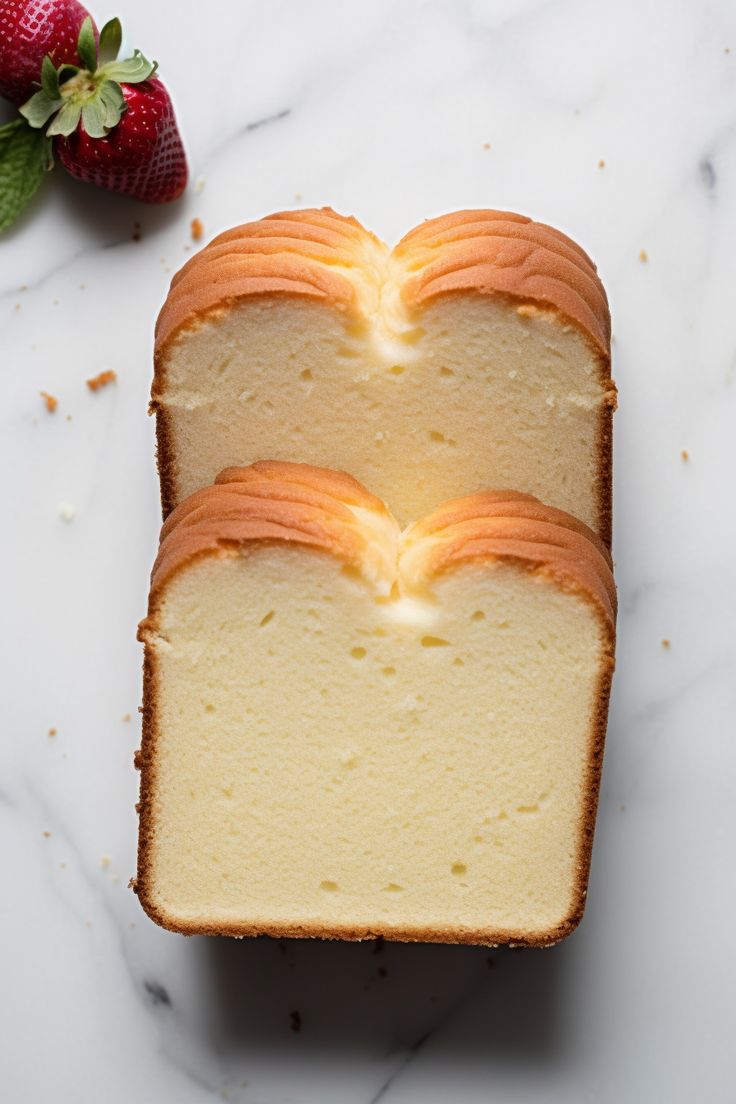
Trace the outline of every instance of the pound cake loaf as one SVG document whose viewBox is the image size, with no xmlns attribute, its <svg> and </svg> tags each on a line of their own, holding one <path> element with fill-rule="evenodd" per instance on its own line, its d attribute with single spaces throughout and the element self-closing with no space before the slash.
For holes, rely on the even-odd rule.
<svg viewBox="0 0 736 1104">
<path fill-rule="evenodd" d="M 457 943 L 548 945 L 569 934 L 584 908 L 613 658 L 615 594 L 608 553 L 599 538 L 578 520 L 521 492 L 478 493 L 446 503 L 403 532 L 384 504 L 348 475 L 299 464 L 265 462 L 226 471 L 175 509 L 165 522 L 141 638 L 146 646 L 137 891 L 148 914 L 166 928 L 185 933 L 437 941 Z"/>
<path fill-rule="evenodd" d="M 322 209 L 278 213 L 220 235 L 176 275 L 157 323 L 152 408 L 157 414 L 158 452 L 164 514 L 196 489 L 209 485 L 222 468 L 269 456 L 348 470 L 389 504 L 402 525 L 421 517 L 444 499 L 494 486 L 516 488 L 579 517 L 609 542 L 611 519 L 611 421 L 616 392 L 610 377 L 610 320 L 605 292 L 588 255 L 561 232 L 516 214 L 487 210 L 464 211 L 427 221 L 404 238 L 393 251 L 353 219 Z"/>
</svg>

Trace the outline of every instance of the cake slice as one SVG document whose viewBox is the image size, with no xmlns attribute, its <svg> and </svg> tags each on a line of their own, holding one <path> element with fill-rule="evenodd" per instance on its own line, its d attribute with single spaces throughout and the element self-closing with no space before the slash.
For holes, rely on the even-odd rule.
<svg viewBox="0 0 736 1104">
<path fill-rule="evenodd" d="M 157 323 L 152 408 L 157 414 L 158 453 L 164 514 L 190 493 L 210 483 L 224 466 L 249 463 L 265 455 L 348 470 L 388 503 L 401 524 L 421 517 L 442 500 L 491 486 L 517 488 L 576 515 L 609 541 L 611 496 L 611 418 L 616 393 L 610 377 L 610 321 L 605 293 L 591 261 L 575 243 L 558 231 L 515 214 L 485 210 L 460 212 L 431 220 L 409 233 L 393 251 L 356 221 L 326 209 L 279 213 L 220 235 L 176 275 Z"/>
<path fill-rule="evenodd" d="M 141 638 L 145 643 L 144 732 L 138 763 L 142 771 L 137 891 L 148 914 L 162 926 L 184 933 L 364 938 L 492 944 L 550 945 L 567 935 L 581 918 L 585 898 L 613 659 L 615 595 L 609 557 L 601 541 L 579 521 L 522 493 L 480 493 L 447 503 L 403 533 L 384 505 L 348 475 L 288 463 L 261 463 L 225 472 L 178 507 L 165 522 Z"/>
</svg>

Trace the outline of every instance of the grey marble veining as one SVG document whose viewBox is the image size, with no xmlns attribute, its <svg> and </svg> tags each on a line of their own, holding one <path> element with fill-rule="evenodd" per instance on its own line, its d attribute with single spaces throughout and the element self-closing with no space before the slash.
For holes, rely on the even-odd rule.
<svg viewBox="0 0 736 1104">
<path fill-rule="evenodd" d="M 736 767 L 733 549 L 736 537 L 736 320 L 733 259 L 736 254 L 736 9 L 728 2 L 451 0 L 247 4 L 213 0 L 205 7 L 127 0 L 120 11 L 129 41 L 158 58 L 172 89 L 197 181 L 181 204 L 158 210 L 111 199 L 58 175 L 0 246 L 3 483 L 7 596 L 2 640 L 6 706 L 0 750 L 0 839 L 4 873 L 0 1096 L 14 1104 L 96 1103 L 403 1104 L 730 1102 L 736 1077 L 732 1030 Z M 191 252 L 189 220 L 201 217 L 207 236 L 271 210 L 330 203 L 393 241 L 421 218 L 465 206 L 508 207 L 560 226 L 596 259 L 612 302 L 620 406 L 615 425 L 615 551 L 620 592 L 619 651 L 587 915 L 575 936 L 551 951 L 183 939 L 153 927 L 126 886 L 134 869 L 140 652 L 135 640 L 159 525 L 152 424 L 145 414 L 151 373 L 152 325 L 172 274 Z M 83 381 L 110 366 L 119 383 L 92 395 Z M 40 389 L 60 397 L 54 416 L 42 409 Z"/>
</svg>

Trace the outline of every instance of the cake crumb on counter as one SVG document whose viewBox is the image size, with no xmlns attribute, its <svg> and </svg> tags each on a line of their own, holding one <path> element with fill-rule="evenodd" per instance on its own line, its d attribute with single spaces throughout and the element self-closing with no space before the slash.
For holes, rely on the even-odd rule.
<svg viewBox="0 0 736 1104">
<path fill-rule="evenodd" d="M 106 854 L 102 854 L 100 861 L 100 866 L 102 869 L 106 869 L 110 866 L 111 860 L 110 856 Z"/>
<path fill-rule="evenodd" d="M 117 380 L 117 375 L 115 371 L 111 369 L 101 371 L 97 376 L 86 379 L 86 384 L 91 391 L 95 392 L 101 388 Z"/>
<path fill-rule="evenodd" d="M 669 650 L 671 646 L 671 642 L 669 639 L 665 638 L 661 641 L 662 646 L 665 650 Z"/>
<path fill-rule="evenodd" d="M 127 713 L 122 716 L 122 722 L 127 723 L 131 721 L 131 713 Z"/>
<path fill-rule="evenodd" d="M 598 168 L 601 169 L 605 168 L 606 164 L 605 160 L 601 158 L 598 162 Z"/>
<path fill-rule="evenodd" d="M 65 522 L 71 522 L 75 515 L 74 507 L 69 502 L 62 502 L 57 507 L 57 513 L 60 519 Z"/>
<path fill-rule="evenodd" d="M 682 450 L 681 451 L 681 459 L 684 463 L 685 462 L 689 461 L 690 457 L 688 450 L 684 449 Z"/>
<path fill-rule="evenodd" d="M 639 260 L 643 263 L 647 263 L 649 259 L 648 254 L 646 250 L 642 248 L 639 253 Z"/>
<path fill-rule="evenodd" d="M 47 411 L 51 413 L 55 412 L 58 406 L 58 398 L 55 396 L 45 391 L 40 391 L 39 393 L 43 400 Z"/>
<path fill-rule="evenodd" d="M 56 736 L 57 734 L 57 729 L 54 727 L 52 727 L 48 729 L 48 736 L 52 738 Z"/>
<path fill-rule="evenodd" d="M 201 219 L 196 217 L 191 220 L 190 229 L 192 240 L 196 242 L 201 240 L 204 232 L 204 225 Z"/>
</svg>

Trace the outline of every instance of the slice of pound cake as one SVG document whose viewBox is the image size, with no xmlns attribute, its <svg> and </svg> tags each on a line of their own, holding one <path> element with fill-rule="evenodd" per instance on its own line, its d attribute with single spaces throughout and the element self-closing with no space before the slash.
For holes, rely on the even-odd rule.
<svg viewBox="0 0 736 1104">
<path fill-rule="evenodd" d="M 409 233 L 393 251 L 354 220 L 325 209 L 279 213 L 220 235 L 177 274 L 157 323 L 152 409 L 157 413 L 158 456 L 165 514 L 190 493 L 209 484 L 226 465 L 249 463 L 265 455 L 347 469 L 384 499 L 402 524 L 421 517 L 443 499 L 489 487 L 514 487 L 576 515 L 609 541 L 611 496 L 611 419 L 616 393 L 610 377 L 610 322 L 606 296 L 591 259 L 563 233 L 519 215 L 487 210 L 465 211 L 434 219 Z"/>
<path fill-rule="evenodd" d="M 584 907 L 613 660 L 615 595 L 608 554 L 599 538 L 572 516 L 516 492 L 479 493 L 447 503 L 402 533 L 384 504 L 348 475 L 295 464 L 267 462 L 225 472 L 178 507 L 166 521 L 152 579 L 149 613 L 141 628 L 145 659 L 138 891 L 148 915 L 167 928 L 184 933 L 329 937 L 542 945 L 559 941 L 576 926 Z"/>
</svg>

